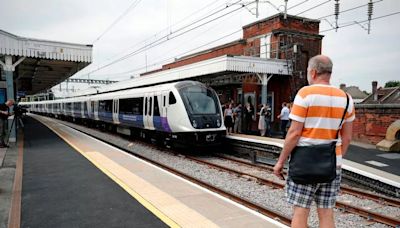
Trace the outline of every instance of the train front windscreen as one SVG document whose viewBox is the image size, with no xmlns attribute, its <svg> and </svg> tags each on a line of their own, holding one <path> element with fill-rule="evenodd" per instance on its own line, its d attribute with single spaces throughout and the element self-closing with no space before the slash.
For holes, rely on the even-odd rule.
<svg viewBox="0 0 400 228">
<path fill-rule="evenodd" d="M 202 86 L 194 85 L 189 86 L 185 87 L 179 89 L 180 94 L 184 103 L 193 127 L 198 129 L 209 128 L 220 128 L 222 121 L 220 113 L 220 105 L 218 101 L 216 93 L 211 89 Z"/>
</svg>

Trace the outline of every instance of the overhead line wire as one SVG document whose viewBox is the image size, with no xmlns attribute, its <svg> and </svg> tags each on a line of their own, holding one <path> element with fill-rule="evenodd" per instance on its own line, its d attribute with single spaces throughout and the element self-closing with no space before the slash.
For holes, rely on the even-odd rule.
<svg viewBox="0 0 400 228">
<path fill-rule="evenodd" d="M 328 0 L 326 1 L 321 3 L 308 9 L 301 12 L 295 15 L 296 16 L 297 16 L 304 13 L 316 8 L 325 4 L 331 1 L 332 0 Z"/>
<path fill-rule="evenodd" d="M 114 26 L 124 17 L 133 9 L 138 5 L 141 0 L 135 0 L 119 17 L 112 23 L 107 27 L 105 31 L 93 41 L 92 44 L 96 43 L 99 40 Z"/>
<path fill-rule="evenodd" d="M 220 10 L 210 15 L 190 24 L 181 28 L 177 30 L 172 33 L 162 37 L 153 42 L 138 49 L 120 58 L 100 67 L 88 73 L 89 74 L 105 68 L 116 63 L 124 60 L 144 51 L 159 45 L 168 41 L 175 38 L 187 33 L 207 24 L 219 19 L 225 16 L 235 12 L 248 5 L 252 4 L 253 2 L 245 4 L 244 5 L 243 3 L 241 7 L 224 14 L 191 28 L 188 30 L 184 31 L 181 33 L 172 37 L 169 36 L 188 27 L 192 25 L 196 24 L 201 21 L 222 11 L 226 9 L 224 9 Z M 237 3 L 243 0 L 240 0 L 235 3 Z M 167 38 L 166 41 L 162 39 Z M 229 7 L 228 5 L 227 8 Z"/>
<path fill-rule="evenodd" d="M 221 12 L 232 6 L 228 6 L 215 12 L 213 12 L 202 18 L 189 24 L 182 27 L 172 33 L 165 35 L 154 41 L 149 44 L 146 44 L 145 46 L 138 49 L 113 61 L 112 62 L 99 67 L 97 69 L 93 70 L 86 74 L 84 75 L 87 75 L 102 69 L 111 65 L 117 62 L 124 60 L 128 55 L 128 59 L 131 55 L 132 57 L 132 53 L 136 53 L 136 52 L 144 49 L 145 50 L 149 50 L 145 48 L 164 39 L 165 38 L 166 38 L 172 34 L 182 30 L 195 24 L 205 19 Z M 240 2 L 243 0 L 239 0 L 235 2 L 235 4 Z M 169 40 L 171 39 L 166 39 Z"/>
<path fill-rule="evenodd" d="M 136 43 L 125 49 L 131 49 L 131 48 L 139 45 L 144 43 L 153 38 L 172 27 L 177 25 L 187 19 L 207 8 L 212 5 L 216 3 L 221 0 L 216 0 L 200 9 L 186 16 L 186 17 L 170 26 L 166 27 L 162 29 L 158 32 Z M 224 3 L 213 9 L 210 11 L 213 11 L 218 8 L 226 4 Z M 111 59 L 121 54 L 126 51 L 123 51 L 119 53 L 110 58 Z"/>
<path fill-rule="evenodd" d="M 241 31 L 243 30 L 241 29 L 240 29 L 233 32 L 223 36 L 219 38 L 209 42 L 205 44 L 203 44 L 192 49 L 178 54 L 175 56 L 180 56 L 188 54 L 196 50 L 211 44 L 228 37 Z M 146 68 L 146 65 L 141 67 L 137 68 L 131 70 L 113 74 L 109 74 L 95 75 L 93 76 L 99 76 L 116 75 L 127 74 L 135 72 Z M 170 57 L 165 59 L 151 64 L 147 66 L 147 67 L 152 66 L 158 65 L 163 63 L 171 59 L 174 59 L 174 57 Z"/>
<path fill-rule="evenodd" d="M 356 25 L 360 23 L 368 22 L 370 20 L 366 19 L 368 20 L 359 21 L 355 21 L 352 23 L 341 26 L 338 27 L 341 28 L 342 28 L 350 26 Z M 372 20 L 370 21 L 375 20 L 391 16 L 398 14 L 400 14 L 400 11 L 396 12 L 389 14 L 377 17 L 370 19 Z M 329 29 L 321 31 L 319 32 L 321 33 L 337 29 L 335 28 L 331 29 Z"/>
<path fill-rule="evenodd" d="M 368 2 L 367 4 L 360 5 L 355 7 L 344 10 L 339 12 L 339 13 L 343 13 L 354 10 L 360 8 L 365 7 L 363 6 L 368 6 Z M 329 14 L 331 15 L 327 15 L 322 17 L 317 18 L 318 20 L 328 17 L 336 15 L 334 14 Z M 373 3 L 383 2 L 382 1 L 384 0 L 380 0 L 372 2 Z"/>
</svg>

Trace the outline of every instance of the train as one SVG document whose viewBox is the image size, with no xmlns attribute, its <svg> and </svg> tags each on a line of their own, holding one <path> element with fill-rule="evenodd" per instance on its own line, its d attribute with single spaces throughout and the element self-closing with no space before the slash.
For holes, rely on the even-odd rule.
<svg viewBox="0 0 400 228">
<path fill-rule="evenodd" d="M 29 112 L 84 124 L 90 126 L 95 126 L 127 135 L 150 139 L 171 146 L 179 147 L 198 146 L 202 147 L 220 145 L 226 133 L 220 101 L 215 91 L 202 83 L 195 81 L 180 81 L 171 83 L 143 87 L 91 95 L 44 101 L 20 102 L 19 105 L 24 106 Z"/>
</svg>

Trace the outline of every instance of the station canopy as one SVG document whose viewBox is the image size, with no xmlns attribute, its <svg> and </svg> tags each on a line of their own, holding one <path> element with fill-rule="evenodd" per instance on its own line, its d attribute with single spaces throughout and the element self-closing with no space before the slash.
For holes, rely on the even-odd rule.
<svg viewBox="0 0 400 228">
<path fill-rule="evenodd" d="M 291 65 L 286 60 L 278 59 L 268 59 L 257 57 L 224 55 L 171 69 L 170 69 L 147 74 L 139 77 L 107 85 L 97 89 L 90 88 L 76 93 L 72 96 L 84 96 L 99 93 L 103 93 L 127 89 L 160 84 L 185 80 L 197 80 L 207 83 L 209 81 L 226 83 L 227 81 L 232 82 L 234 79 L 241 83 L 242 77 L 250 74 L 291 75 Z"/>
<path fill-rule="evenodd" d="M 0 29 L 0 60 L 4 61 L 4 56 L 13 56 L 13 63 L 24 57 L 22 62 L 16 66 L 13 76 L 17 91 L 21 92 L 27 95 L 43 92 L 62 82 L 91 63 L 92 61 L 92 45 L 86 45 L 53 41 L 42 40 L 22 37 L 11 34 Z M 4 80 L 4 73 L 2 72 L 2 80 Z"/>
</svg>

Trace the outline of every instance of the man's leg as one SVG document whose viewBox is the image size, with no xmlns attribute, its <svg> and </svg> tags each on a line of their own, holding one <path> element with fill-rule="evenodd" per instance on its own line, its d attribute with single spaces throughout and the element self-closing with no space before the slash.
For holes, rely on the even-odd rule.
<svg viewBox="0 0 400 228">
<path fill-rule="evenodd" d="M 321 184 L 319 189 L 316 192 L 316 196 L 315 200 L 317 205 L 317 211 L 319 219 L 320 227 L 326 227 L 331 228 L 335 227 L 334 214 L 334 209 L 336 202 L 336 198 L 338 194 L 340 189 L 341 177 L 341 170 L 339 167 L 336 171 L 336 178 L 330 183 Z"/>
<path fill-rule="evenodd" d="M 281 130 L 282 134 L 284 140 L 286 136 L 286 121 L 285 120 L 281 120 L 281 124 L 280 128 L 281 126 Z"/>
<path fill-rule="evenodd" d="M 334 222 L 334 215 L 333 208 L 317 208 L 318 215 L 319 219 L 319 227 L 333 228 L 335 227 Z"/>
<path fill-rule="evenodd" d="M 6 133 L 5 129 L 6 125 L 4 120 L 2 119 L 0 119 L 0 146 L 4 146 L 5 144 L 4 140 L 5 138 L 5 131 Z"/>
<path fill-rule="evenodd" d="M 307 223 L 310 210 L 309 208 L 305 208 L 297 206 L 295 206 L 294 205 L 293 210 L 294 211 L 291 226 L 293 228 L 307 228 L 308 226 L 308 224 Z M 323 227 L 325 226 L 320 226 Z"/>
</svg>

